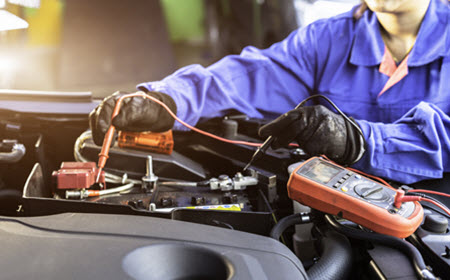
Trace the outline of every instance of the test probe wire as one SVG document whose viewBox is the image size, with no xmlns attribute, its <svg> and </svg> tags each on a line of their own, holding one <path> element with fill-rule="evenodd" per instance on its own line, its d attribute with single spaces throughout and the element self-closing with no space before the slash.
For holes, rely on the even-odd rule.
<svg viewBox="0 0 450 280">
<path fill-rule="evenodd" d="M 129 94 L 125 95 L 119 98 L 116 104 L 120 102 L 121 103 L 123 99 L 131 97 L 141 97 L 152 100 L 154 102 L 160 105 L 177 121 L 186 127 L 196 132 L 215 139 L 221 141 L 234 144 L 238 144 L 256 147 L 260 147 L 261 143 L 256 143 L 244 141 L 232 140 L 224 138 L 202 130 L 190 125 L 179 118 L 174 114 L 168 106 L 161 101 L 153 97 L 148 95 L 143 92 L 137 92 L 139 93 Z M 113 119 L 117 114 L 112 116 Z"/>
<path fill-rule="evenodd" d="M 234 144 L 246 145 L 248 146 L 259 147 L 261 151 L 262 146 L 268 146 L 272 142 L 266 140 L 263 144 L 244 141 L 232 140 L 224 138 L 202 130 L 190 125 L 179 118 L 171 110 L 168 106 L 161 101 L 153 97 L 148 95 L 141 91 L 136 93 L 128 94 L 121 96 L 116 102 L 111 120 L 118 115 L 122 103 L 125 98 L 140 97 L 148 99 L 160 105 L 177 121 L 186 127 L 196 132 L 223 142 Z M 105 136 L 102 149 L 99 155 L 99 174 L 97 178 L 97 182 L 108 157 L 109 150 L 115 130 L 115 127 L 111 124 Z M 296 109 L 301 107 L 308 101 L 314 98 L 323 98 L 349 123 L 355 128 L 365 142 L 363 133 L 358 125 L 338 108 L 330 99 L 322 95 L 312 95 L 304 100 L 295 107 Z M 447 207 L 428 198 L 420 196 L 415 196 L 416 201 L 422 200 L 433 204 L 443 209 L 446 213 L 450 215 L 450 211 Z M 372 175 L 366 174 L 363 172 L 352 169 L 352 170 L 375 179 L 378 180 L 390 188 L 395 189 L 389 184 L 381 178 Z M 437 194 L 438 192 L 423 190 L 416 190 L 416 192 L 425 192 Z M 408 199 L 413 199 L 410 195 L 404 197 L 411 197 Z M 450 195 L 441 193 L 446 196 L 450 197 Z"/>
<path fill-rule="evenodd" d="M 173 118 L 186 127 L 196 132 L 215 139 L 221 141 L 228 143 L 235 144 L 245 145 L 255 147 L 259 147 L 264 144 L 244 141 L 232 140 L 224 138 L 202 130 L 190 125 L 179 118 L 171 110 L 168 106 L 161 101 L 141 91 L 135 93 L 123 95 L 117 99 L 115 107 L 111 117 L 111 120 L 119 114 L 121 105 L 124 99 L 134 97 L 141 97 L 152 101 L 158 104 L 164 108 Z M 97 182 L 99 181 L 101 172 L 105 165 L 108 157 L 109 151 L 114 135 L 115 131 L 115 127 L 111 124 L 107 132 L 106 132 L 101 151 L 99 155 L 98 167 L 99 167 L 98 175 L 96 181 Z"/>
<path fill-rule="evenodd" d="M 218 136 L 204 131 L 194 127 L 188 124 L 176 116 L 171 110 L 168 106 L 161 101 L 153 97 L 148 95 L 141 91 L 142 92 L 138 92 L 124 95 L 118 98 L 115 105 L 111 118 L 111 122 L 118 115 L 120 111 L 121 105 L 124 99 L 134 97 L 140 97 L 151 100 L 156 103 L 163 107 L 173 118 L 183 125 L 192 130 L 196 132 L 221 141 L 234 144 L 239 144 L 251 146 L 258 147 L 262 144 L 257 143 L 253 143 L 244 141 L 239 141 L 231 140 L 224 138 Z M 102 148 L 99 154 L 98 167 L 98 174 L 95 182 L 99 182 L 100 177 L 102 170 L 106 165 L 106 161 L 109 156 L 109 151 L 114 135 L 115 131 L 115 127 L 111 124 L 109 128 L 105 135 Z"/>
<path fill-rule="evenodd" d="M 417 201 L 424 201 L 434 205 L 438 207 L 443 211 L 444 211 L 447 216 L 450 217 L 450 209 L 449 209 L 438 200 L 432 197 L 427 196 L 422 194 L 416 193 L 412 193 L 407 195 L 410 197 L 413 196 L 420 197 L 421 199 Z M 435 210 L 440 213 L 438 210 L 432 207 L 428 207 Z"/>
<path fill-rule="evenodd" d="M 359 126 L 350 118 L 337 107 L 330 99 L 323 95 L 317 94 L 309 97 L 305 99 L 297 105 L 294 109 L 295 110 L 300 108 L 304 106 L 309 100 L 320 97 L 321 98 L 325 100 L 343 117 L 346 122 L 347 123 L 351 124 L 357 131 L 360 134 L 362 142 L 366 145 L 363 133 Z M 277 138 L 272 135 L 270 135 L 257 149 L 252 156 L 250 160 L 247 164 L 243 169 L 244 172 L 257 158 L 260 154 L 261 152 L 265 152 L 267 149 L 272 143 L 272 142 Z"/>
<path fill-rule="evenodd" d="M 138 92 L 124 95 L 118 98 L 112 115 L 111 120 L 119 114 L 120 108 L 122 103 L 124 99 L 134 97 L 140 97 L 148 99 L 158 104 L 164 108 L 174 119 L 186 127 L 196 132 L 215 139 L 227 143 L 244 145 L 261 148 L 263 146 L 267 147 L 272 142 L 267 140 L 263 143 L 256 143 L 244 141 L 234 140 L 227 139 L 202 130 L 190 125 L 179 118 L 171 110 L 168 106 L 161 101 L 141 91 L 142 92 Z M 105 136 L 103 145 L 102 150 L 99 155 L 99 167 L 101 171 L 106 163 L 106 160 L 108 157 L 109 150 L 115 130 L 115 127 L 111 124 Z M 363 134 L 361 130 L 358 125 L 354 123 L 354 121 L 347 117 L 331 100 L 326 97 L 322 95 L 312 95 L 304 100 L 295 107 L 298 108 L 304 105 L 308 101 L 314 98 L 320 97 L 326 100 L 339 114 L 343 116 L 344 119 L 356 128 L 358 132 L 364 139 Z M 298 144 L 291 144 L 289 145 L 298 147 Z"/>
<path fill-rule="evenodd" d="M 188 124 L 176 116 L 166 104 L 159 100 L 142 92 L 136 92 L 138 93 L 127 94 L 122 96 L 117 100 L 111 119 L 117 116 L 120 110 L 121 104 L 125 98 L 140 97 L 148 99 L 160 105 L 177 121 L 186 127 L 196 132 L 223 142 L 234 144 L 246 145 L 255 147 L 268 146 L 272 142 L 266 140 L 263 144 L 244 141 L 232 140 L 224 138 L 202 130 Z M 99 155 L 99 172 L 97 178 L 97 182 L 108 157 L 109 150 L 115 130 L 115 127 L 111 124 L 105 137 L 102 149 Z M 326 100 L 347 122 L 354 126 L 360 135 L 364 138 L 362 131 L 356 123 L 342 112 L 330 99 L 322 95 L 312 95 L 304 100 L 295 107 L 300 108 L 308 101 L 314 98 L 320 97 Z M 405 200 L 425 201 L 435 205 L 442 209 L 446 214 L 450 215 L 450 211 L 447 207 L 428 198 L 420 196 L 405 196 Z M 369 175 L 359 171 L 356 171 L 362 174 L 378 180 L 390 188 L 395 189 L 382 179 L 375 176 Z M 420 190 L 422 192 L 434 193 L 435 194 L 439 192 Z M 444 194 L 446 196 L 450 196 L 450 195 Z M 419 190 L 415 191 L 419 193 Z"/>
<path fill-rule="evenodd" d="M 411 189 L 413 190 L 408 190 L 407 193 L 426 193 L 438 195 L 448 197 L 450 197 L 450 194 L 445 193 L 441 192 L 434 191 L 430 190 L 422 189 Z"/>
<path fill-rule="evenodd" d="M 173 118 L 184 126 L 196 132 L 215 139 L 221 141 L 228 143 L 235 144 L 245 145 L 255 147 L 259 147 L 263 145 L 262 143 L 256 143 L 244 141 L 234 140 L 227 139 L 213 134 L 199 129 L 195 127 L 190 125 L 179 118 L 171 110 L 168 106 L 161 101 L 153 97 L 148 95 L 143 92 L 136 92 L 138 93 L 127 94 L 122 96 L 116 101 L 116 105 L 113 112 L 111 119 L 117 116 L 120 110 L 121 104 L 125 98 L 140 97 L 148 99 L 158 104 L 164 108 Z M 360 135 L 363 136 L 361 129 L 336 106 L 331 100 L 326 97 L 322 95 L 312 95 L 304 100 L 295 107 L 297 108 L 302 107 L 306 102 L 314 98 L 320 97 L 324 99 L 348 122 L 355 127 Z M 291 144 L 291 146 L 299 146 L 295 144 Z M 109 127 L 115 129 L 112 125 Z M 105 139 L 106 139 L 106 134 Z"/>
<path fill-rule="evenodd" d="M 340 110 L 336 104 L 327 97 L 323 95 L 319 94 L 315 94 L 317 95 L 313 95 L 305 99 L 294 108 L 297 109 L 303 106 L 308 101 L 315 98 L 319 98 L 319 97 L 327 101 L 343 118 L 354 127 L 363 139 L 364 139 L 364 135 L 361 129 L 355 122 L 355 121 L 348 117 L 345 113 Z"/>
<path fill-rule="evenodd" d="M 450 195 L 448 194 L 432 191 L 420 189 L 415 189 L 417 190 L 408 190 L 405 194 L 405 198 L 400 200 L 400 202 L 413 201 L 424 201 L 432 204 L 442 209 L 446 214 L 450 216 L 450 209 L 449 209 L 443 204 L 439 200 L 426 196 L 420 194 L 421 192 L 424 193 L 428 193 L 440 195 L 450 197 Z M 397 189 L 393 187 L 388 183 L 384 180 L 376 176 L 364 173 L 364 172 L 352 168 L 348 168 L 348 169 L 361 174 L 372 178 L 379 181 L 388 187 L 396 191 L 398 191 Z"/>
</svg>

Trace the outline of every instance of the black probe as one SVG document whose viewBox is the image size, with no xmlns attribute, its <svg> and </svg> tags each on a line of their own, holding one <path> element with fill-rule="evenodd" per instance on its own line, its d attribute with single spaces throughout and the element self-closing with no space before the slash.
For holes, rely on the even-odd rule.
<svg viewBox="0 0 450 280">
<path fill-rule="evenodd" d="M 262 145 L 258 147 L 254 154 L 252 156 L 250 160 L 246 166 L 244 167 L 243 172 L 245 172 L 250 165 L 261 155 L 261 152 L 265 153 L 265 152 L 272 143 L 276 138 L 271 135 L 263 142 L 263 144 Z M 304 105 L 306 102 L 314 96 L 310 96 L 312 97 L 306 99 L 298 104 L 294 109 L 297 109 Z"/>
<path fill-rule="evenodd" d="M 274 140 L 275 139 L 272 135 L 268 137 L 261 146 L 260 145 L 252 156 L 250 160 L 246 166 L 244 167 L 243 171 L 244 173 L 247 169 L 256 159 L 258 157 L 261 155 L 261 152 L 265 152 Z"/>
</svg>

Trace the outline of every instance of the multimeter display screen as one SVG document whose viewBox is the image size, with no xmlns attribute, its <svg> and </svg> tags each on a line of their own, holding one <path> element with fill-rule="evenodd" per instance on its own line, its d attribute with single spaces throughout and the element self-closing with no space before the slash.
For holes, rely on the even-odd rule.
<svg viewBox="0 0 450 280">
<path fill-rule="evenodd" d="M 342 169 L 332 165 L 317 160 L 316 164 L 313 165 L 308 169 L 301 172 L 303 175 L 313 180 L 321 183 L 326 184 L 335 176 L 342 171 Z"/>
</svg>

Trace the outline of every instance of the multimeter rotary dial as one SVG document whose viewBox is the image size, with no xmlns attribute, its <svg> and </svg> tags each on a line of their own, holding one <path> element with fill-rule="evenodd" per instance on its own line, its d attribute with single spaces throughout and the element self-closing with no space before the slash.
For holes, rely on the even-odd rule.
<svg viewBox="0 0 450 280">
<path fill-rule="evenodd" d="M 375 184 L 365 182 L 355 185 L 354 190 L 356 194 L 360 196 L 360 197 L 369 201 L 374 201 L 379 202 L 388 201 L 390 197 L 383 187 Z"/>
</svg>

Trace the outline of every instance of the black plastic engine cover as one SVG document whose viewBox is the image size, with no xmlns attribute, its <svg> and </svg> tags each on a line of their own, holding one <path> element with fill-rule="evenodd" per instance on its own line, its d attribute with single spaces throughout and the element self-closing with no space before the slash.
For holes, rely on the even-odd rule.
<svg viewBox="0 0 450 280">
<path fill-rule="evenodd" d="M 279 242 L 269 238 L 242 232 L 189 223 L 156 218 L 118 215 L 68 213 L 48 216 L 27 218 L 16 218 L 0 217 L 1 229 L 0 238 L 5 241 L 2 248 L 4 253 L 0 261 L 0 268 L 2 272 L 2 279 L 307 279 L 303 266 L 291 251 Z"/>
<path fill-rule="evenodd" d="M 104 170 L 116 173 L 127 173 L 132 177 L 141 178 L 145 173 L 146 160 L 148 155 L 151 155 L 153 160 L 154 173 L 161 178 L 172 179 L 178 179 L 188 181 L 198 181 L 206 179 L 208 175 L 206 171 L 201 165 L 182 155 L 173 150 L 171 155 L 152 153 L 144 151 L 122 148 L 120 148 L 116 145 L 109 150 L 109 157 Z M 84 144 L 81 150 L 81 154 L 88 159 L 95 162 L 98 160 L 98 155 L 100 152 L 101 147 L 94 144 L 92 140 L 87 140 Z"/>
</svg>

